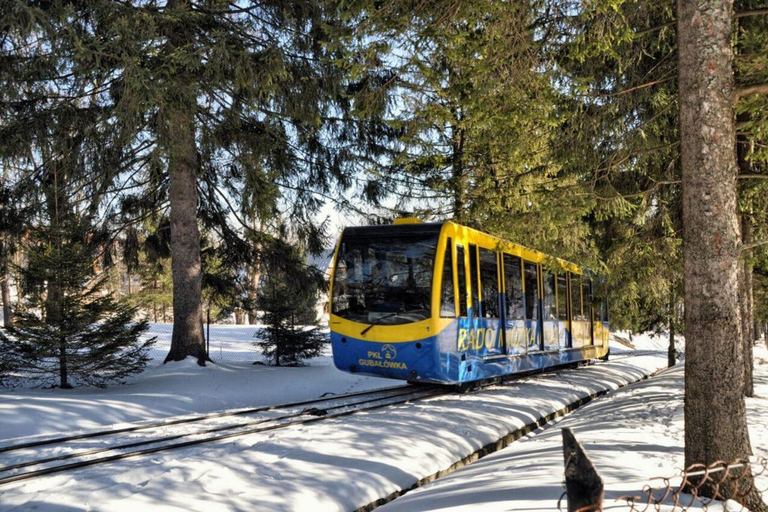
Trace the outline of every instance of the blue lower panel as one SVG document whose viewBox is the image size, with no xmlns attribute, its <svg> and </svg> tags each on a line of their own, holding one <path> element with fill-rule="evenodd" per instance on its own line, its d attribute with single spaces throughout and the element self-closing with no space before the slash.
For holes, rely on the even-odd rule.
<svg viewBox="0 0 768 512">
<path fill-rule="evenodd" d="M 465 324 L 461 321 L 452 323 L 438 335 L 417 341 L 389 343 L 368 341 L 344 336 L 332 331 L 331 338 L 335 366 L 343 371 L 397 379 L 454 384 L 468 382 L 560 365 L 596 357 L 596 347 L 586 347 L 578 349 L 537 352 L 537 345 L 529 345 L 526 352 L 524 342 L 527 338 L 536 339 L 533 326 L 524 334 L 519 334 L 519 340 L 512 337 L 508 325 L 506 332 L 510 342 L 508 348 L 503 342 L 503 338 L 497 335 L 500 326 L 498 321 L 475 321 Z"/>
<path fill-rule="evenodd" d="M 335 366 L 339 369 L 344 371 L 405 380 L 416 380 L 443 381 L 441 373 L 438 368 L 438 362 L 436 346 L 436 336 L 413 342 L 385 343 L 362 340 L 343 336 L 337 333 L 331 332 L 331 341 Z"/>
</svg>

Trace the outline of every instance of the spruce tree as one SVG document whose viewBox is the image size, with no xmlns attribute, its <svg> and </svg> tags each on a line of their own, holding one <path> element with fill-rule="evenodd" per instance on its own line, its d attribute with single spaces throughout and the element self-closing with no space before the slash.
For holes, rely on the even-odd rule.
<svg viewBox="0 0 768 512">
<path fill-rule="evenodd" d="M 147 327 L 146 322 L 133 322 L 138 310 L 124 302 L 117 303 L 105 289 L 106 275 L 105 269 L 95 270 L 103 263 L 99 256 L 109 242 L 108 233 L 93 225 L 89 216 L 66 205 L 65 194 L 53 193 L 57 211 L 51 213 L 48 225 L 36 228 L 26 253 L 28 264 L 21 270 L 24 301 L 16 313 L 16 324 L 4 334 L 0 333 L 0 349 L 6 374 L 20 375 L 44 382 L 56 379 L 60 388 L 70 388 L 74 385 L 84 384 L 101 386 L 124 379 L 143 370 L 149 358 L 148 351 L 154 340 L 141 339 Z"/>
<path fill-rule="evenodd" d="M 563 174 L 563 158 L 554 151 L 562 121 L 555 110 L 560 96 L 553 82 L 552 60 L 543 52 L 549 37 L 536 31 L 541 17 L 540 5 L 530 2 L 503 3 L 491 1 L 418 3 L 404 0 L 385 3 L 361 2 L 370 31 L 360 36 L 365 41 L 375 40 L 371 47 L 384 54 L 378 71 L 367 83 L 384 84 L 370 92 L 389 99 L 386 112 L 391 133 L 384 132 L 379 140 L 389 151 L 381 166 L 380 188 L 395 191 L 399 208 L 415 209 L 417 214 L 439 219 L 451 219 L 581 261 L 592 252 L 587 239 L 589 231 L 582 219 L 589 211 L 592 201 L 576 178 Z"/>
<path fill-rule="evenodd" d="M 320 331 L 316 307 L 320 292 L 325 286 L 323 275 L 318 269 L 306 265 L 306 260 L 296 246 L 292 246 L 275 240 L 270 246 L 263 262 L 264 273 L 257 295 L 257 304 L 266 327 L 257 333 L 259 339 L 257 343 L 266 358 L 277 366 L 300 364 L 302 360 L 318 356 L 328 341 L 327 333 Z"/>
<path fill-rule="evenodd" d="M 191 355 L 205 363 L 201 308 L 202 294 L 201 231 L 214 227 L 221 240 L 246 263 L 259 250 L 245 239 L 255 220 L 291 217 L 292 235 L 304 239 L 313 250 L 322 246 L 323 226 L 313 217 L 326 198 L 339 200 L 340 192 L 353 186 L 363 147 L 367 145 L 365 120 L 355 113 L 355 94 L 349 86 L 349 70 L 361 67 L 339 41 L 354 30 L 353 22 L 340 20 L 337 2 L 320 0 L 233 3 L 225 1 L 116 2 L 101 0 L 93 2 L 66 5 L 64 15 L 48 20 L 49 11 L 37 13 L 59 29 L 53 46 L 72 57 L 68 64 L 71 73 L 93 85 L 104 108 L 111 112 L 115 125 L 131 132 L 115 146 L 133 145 L 134 188 L 122 198 L 133 206 L 133 220 L 137 221 L 151 210 L 170 209 L 174 306 L 174 332 L 168 360 L 179 360 Z"/>
</svg>

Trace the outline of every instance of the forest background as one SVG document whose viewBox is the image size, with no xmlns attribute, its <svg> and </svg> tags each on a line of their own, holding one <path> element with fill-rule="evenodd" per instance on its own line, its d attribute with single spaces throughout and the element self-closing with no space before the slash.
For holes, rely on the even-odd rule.
<svg viewBox="0 0 768 512">
<path fill-rule="evenodd" d="M 12 284 L 21 311 L 52 307 L 61 274 L 82 273 L 72 286 L 86 289 L 96 281 L 153 322 L 174 320 L 187 352 L 200 357 L 202 310 L 211 311 L 214 321 L 234 317 L 238 323 L 257 321 L 257 290 L 268 261 L 290 262 L 295 273 L 304 267 L 308 256 L 333 245 L 326 208 L 331 205 L 351 224 L 362 224 L 406 214 L 429 220 L 451 219 L 575 262 L 605 276 L 614 327 L 634 331 L 682 329 L 681 186 L 675 4 L 622 1 L 498 3 L 338 2 L 257 2 L 236 7 L 226 2 L 43 4 L 4 1 L 2 79 L 0 266 L 5 326 L 13 324 Z M 768 322 L 768 250 L 766 246 L 766 79 L 768 58 L 765 12 L 749 2 L 737 2 L 733 41 L 735 78 L 743 93 L 735 96 L 740 215 L 744 247 L 742 287 L 744 325 L 755 331 Z M 80 259 L 69 253 L 39 254 L 67 244 L 87 248 Z"/>
<path fill-rule="evenodd" d="M 406 215 L 432 220 L 451 219 L 581 264 L 605 276 L 614 327 L 634 331 L 682 329 L 681 206 L 675 4 L 622 1 L 498 3 L 257 2 L 236 7 L 226 2 L 43 4 L 5 1 L 3 7 L 2 88 L 0 266 L 5 326 L 14 322 L 12 294 L 29 310 L 56 302 L 56 276 L 81 268 L 75 287 L 101 280 L 117 301 L 125 299 L 151 321 L 176 321 L 188 352 L 202 358 L 201 311 L 210 311 L 214 320 L 257 321 L 257 291 L 267 261 L 289 261 L 300 272 L 309 255 L 330 247 L 328 204 L 353 225 Z M 745 92 L 734 103 L 738 123 L 739 207 L 744 243 L 743 324 L 759 331 L 768 319 L 768 251 L 766 247 L 766 98 L 762 89 L 767 72 L 765 13 L 749 2 L 736 2 L 734 76 Z M 93 270 L 69 254 L 33 264 L 41 248 L 85 241 Z M 176 243 L 185 257 L 171 258 Z M 170 235 L 173 222 L 185 228 Z"/>
<path fill-rule="evenodd" d="M 219 0 L 48 2 L 0 0 L 0 170 L 0 275 L 5 325 L 1 371 L 24 364 L 58 372 L 65 388 L 71 371 L 102 385 L 143 367 L 147 343 L 140 338 L 148 320 L 174 322 L 169 361 L 192 356 L 205 365 L 204 311 L 216 320 L 256 321 L 260 312 L 284 311 L 269 321 L 294 334 L 297 315 L 289 302 L 307 306 L 323 287 L 322 276 L 306 262 L 334 242 L 322 210 L 330 205 L 354 225 L 408 214 L 427 220 L 450 219 L 580 264 L 605 277 L 614 329 L 683 331 L 685 293 L 681 92 L 684 52 L 695 46 L 679 33 L 686 22 L 675 2 L 634 0 L 418 1 L 317 0 L 232 2 Z M 736 343 L 749 349 L 768 320 L 768 10 L 756 0 L 710 1 L 680 3 L 710 5 L 726 19 L 722 57 L 729 112 L 735 128 L 730 146 L 738 171 L 708 185 L 713 194 L 736 187 L 738 225 L 738 293 Z M 307 286 L 277 290 L 286 275 Z M 304 297 L 271 306 L 268 297 Z M 704 97 L 704 111 L 719 108 Z M 749 376 L 741 382 L 749 395 Z"/>
</svg>

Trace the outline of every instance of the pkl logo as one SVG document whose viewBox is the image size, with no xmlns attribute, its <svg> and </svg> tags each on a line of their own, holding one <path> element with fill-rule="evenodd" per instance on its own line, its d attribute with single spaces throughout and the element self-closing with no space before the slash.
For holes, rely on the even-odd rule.
<svg viewBox="0 0 768 512">
<path fill-rule="evenodd" d="M 395 359 L 397 355 L 397 352 L 395 348 L 391 344 L 387 344 L 382 347 L 382 352 L 387 360 Z"/>
</svg>

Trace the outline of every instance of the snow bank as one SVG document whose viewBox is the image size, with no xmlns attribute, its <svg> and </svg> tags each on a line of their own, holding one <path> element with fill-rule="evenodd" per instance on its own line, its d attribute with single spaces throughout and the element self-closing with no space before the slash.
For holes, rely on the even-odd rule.
<svg viewBox="0 0 768 512">
<path fill-rule="evenodd" d="M 168 364 L 144 372 L 131 384 L 115 385 L 105 389 L 86 387 L 67 390 L 57 389 L 0 389 L 0 442 L 14 438 L 70 432 L 124 423 L 158 419 L 178 415 L 209 412 L 226 409 L 270 405 L 314 398 L 326 393 L 338 394 L 396 385 L 393 381 L 343 373 L 334 368 L 330 354 L 311 360 L 312 366 L 279 368 L 245 363 L 236 364 L 218 363 L 200 367 L 194 358 Z"/>
<path fill-rule="evenodd" d="M 135 459 L 0 487 L 0 508 L 7 510 L 35 509 L 53 511 L 93 510 L 132 511 L 142 508 L 157 511 L 183 510 L 218 511 L 246 510 L 273 511 L 350 511 L 408 487 L 516 430 L 579 399 L 638 380 L 666 364 L 666 353 L 644 347 L 640 341 L 634 351 L 615 346 L 613 360 L 595 366 L 530 377 L 468 395 L 451 395 L 309 425 Z M 35 421 L 67 411 L 67 421 L 84 412 L 93 423 L 108 424 L 121 408 L 114 403 L 137 404 L 138 416 L 147 417 L 176 408 L 184 411 L 199 410 L 200 402 L 212 404 L 222 396 L 232 405 L 245 405 L 238 401 L 269 394 L 279 402 L 300 398 L 295 386 L 316 397 L 326 391 L 376 385 L 372 381 L 334 371 L 332 376 L 319 367 L 286 369 L 252 367 L 252 373 L 221 366 L 205 374 L 208 380 L 221 386 L 209 397 L 198 397 L 189 389 L 201 390 L 197 383 L 202 371 L 183 363 L 171 379 L 165 374 L 152 379 L 152 373 L 136 385 L 109 389 L 96 397 L 86 390 L 64 405 L 54 397 L 36 397 L 44 401 L 47 412 L 25 405 L 25 398 L 10 402 L 3 396 L 3 424 L 19 410 L 16 435 Z M 560 496 L 560 485 L 537 480 L 536 465 L 542 455 L 528 454 L 514 463 L 532 470 L 517 476 L 542 499 Z M 487 495 L 478 490 L 474 497 L 484 504 L 503 501 L 499 493 L 511 488 L 507 479 L 494 474 L 486 478 L 499 483 L 500 489 L 489 488 Z M 611 400 L 601 401 L 606 414 L 611 410 Z M 456 494 L 451 500 L 462 503 L 466 498 Z M 245 375 L 254 380 L 236 380 Z M 380 381 L 391 387 L 393 381 Z M 639 436 L 629 444 L 642 441 Z"/>
<path fill-rule="evenodd" d="M 683 381 L 683 365 L 678 365 L 647 381 L 635 384 L 588 405 L 556 424 L 552 424 L 503 450 L 434 483 L 416 490 L 379 509 L 383 512 L 400 511 L 446 511 L 454 512 L 476 510 L 481 505 L 483 512 L 518 510 L 557 510 L 557 502 L 563 491 L 563 464 L 561 427 L 571 427 L 605 481 L 605 510 L 627 510 L 626 502 L 616 499 L 622 496 L 641 496 L 644 485 L 661 485 L 652 477 L 672 477 L 679 473 L 684 464 Z M 756 398 L 747 399 L 748 415 L 752 445 L 756 456 L 768 457 L 768 353 L 761 343 L 756 349 L 755 380 Z M 759 489 L 768 490 L 768 474 L 758 484 Z M 708 510 L 723 510 L 719 507 L 710 506 Z M 736 504 L 729 510 L 742 510 Z"/>
</svg>

